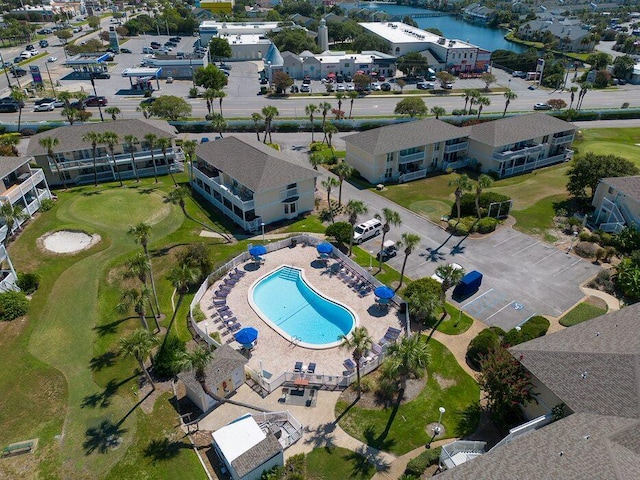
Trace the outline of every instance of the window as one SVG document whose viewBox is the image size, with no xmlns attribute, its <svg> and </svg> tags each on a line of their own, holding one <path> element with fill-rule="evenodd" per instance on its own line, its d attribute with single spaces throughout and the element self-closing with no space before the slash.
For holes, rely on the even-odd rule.
<svg viewBox="0 0 640 480">
<path fill-rule="evenodd" d="M 614 192 L 613 186 L 612 188 L 611 185 L 608 189 L 608 194 L 613 194 Z"/>
<path fill-rule="evenodd" d="M 211 193 L 211 189 L 209 185 L 208 184 L 204 184 L 204 190 L 209 194 Z"/>
<path fill-rule="evenodd" d="M 413 148 L 405 149 L 400 151 L 400 155 L 403 156 L 409 155 L 420 152 L 420 151 L 418 147 L 411 147 Z"/>
<path fill-rule="evenodd" d="M 391 153 L 387 153 L 387 155 L 386 162 L 389 163 L 393 162 L 393 159 L 394 155 L 391 151 Z"/>
<path fill-rule="evenodd" d="M 436 143 L 434 146 L 434 151 L 439 151 L 440 149 L 440 143 Z"/>
<path fill-rule="evenodd" d="M 284 211 L 285 215 L 288 215 L 295 214 L 297 210 L 297 206 L 296 202 L 291 202 L 293 203 L 288 203 L 284 204 Z"/>
<path fill-rule="evenodd" d="M 543 137 L 542 143 L 544 144 L 548 143 L 549 139 L 549 135 L 547 135 Z"/>
<path fill-rule="evenodd" d="M 385 172 L 384 178 L 391 178 L 392 176 L 392 170 L 391 168 L 387 168 Z"/>
<path fill-rule="evenodd" d="M 286 190 L 294 189 L 297 188 L 297 183 L 293 183 L 291 184 L 290 184 L 286 186 Z"/>
</svg>

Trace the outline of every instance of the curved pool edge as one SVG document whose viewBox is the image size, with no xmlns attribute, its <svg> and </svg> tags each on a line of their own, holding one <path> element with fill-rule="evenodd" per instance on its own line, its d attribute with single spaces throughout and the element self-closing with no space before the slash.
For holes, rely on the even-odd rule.
<svg viewBox="0 0 640 480">
<path fill-rule="evenodd" d="M 249 288 L 247 294 L 247 299 L 249 304 L 254 311 L 266 325 L 277 333 L 286 340 L 304 348 L 316 350 L 324 350 L 337 347 L 343 344 L 342 340 L 323 344 L 312 344 L 297 340 L 291 335 L 273 323 L 269 317 L 263 313 L 253 300 L 253 292 L 257 284 L 267 277 L 279 270 L 286 267 L 299 271 L 302 279 L 305 283 L 314 293 L 328 301 L 344 308 L 353 316 L 354 320 L 353 326 L 345 336 L 351 335 L 353 331 L 359 324 L 359 317 L 355 311 L 350 307 L 322 293 L 311 283 L 307 280 L 304 269 L 286 264 L 281 265 L 266 273 L 254 281 Z"/>
</svg>

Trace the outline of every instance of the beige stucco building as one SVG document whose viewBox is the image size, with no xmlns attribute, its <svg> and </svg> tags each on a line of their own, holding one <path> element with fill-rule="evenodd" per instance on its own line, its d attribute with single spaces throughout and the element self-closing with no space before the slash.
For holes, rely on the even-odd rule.
<svg viewBox="0 0 640 480">
<path fill-rule="evenodd" d="M 640 223 L 640 176 L 602 178 L 596 189 L 592 203 L 595 208 L 594 218 L 596 226 L 603 231 L 619 233 L 625 226 L 633 226 L 637 228 Z"/>
</svg>

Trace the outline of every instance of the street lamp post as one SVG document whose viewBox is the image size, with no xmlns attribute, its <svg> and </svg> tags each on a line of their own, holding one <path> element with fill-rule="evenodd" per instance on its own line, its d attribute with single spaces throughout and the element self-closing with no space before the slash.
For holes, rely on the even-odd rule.
<svg viewBox="0 0 640 480">
<path fill-rule="evenodd" d="M 55 98 L 57 95 L 55 90 L 55 86 L 52 80 L 48 67 L 48 62 L 45 62 L 45 66 L 47 73 L 49 79 L 51 84 L 54 96 Z"/>
<path fill-rule="evenodd" d="M 369 265 L 368 270 L 371 271 L 372 269 L 372 265 L 373 251 L 369 251 L 370 255 L 369 261 Z"/>
<path fill-rule="evenodd" d="M 569 254 L 573 248 L 574 243 L 576 239 L 578 236 L 578 232 L 576 231 L 577 232 L 573 232 L 573 234 L 569 248 L 566 253 Z"/>
<path fill-rule="evenodd" d="M 0 52 L 0 61 L 4 70 L 7 79 L 8 85 L 8 86 L 11 90 L 13 88 L 11 83 L 10 78 L 8 74 L 7 68 L 5 68 L 4 61 L 2 54 Z"/>
<path fill-rule="evenodd" d="M 263 245 L 265 242 L 265 223 L 263 222 L 261 223 L 262 235 L 262 239 Z"/>
<path fill-rule="evenodd" d="M 446 410 L 443 406 L 439 407 L 439 418 L 438 423 L 434 429 L 434 433 L 435 435 L 439 435 L 440 434 L 442 430 L 441 425 L 442 417 Z"/>
</svg>

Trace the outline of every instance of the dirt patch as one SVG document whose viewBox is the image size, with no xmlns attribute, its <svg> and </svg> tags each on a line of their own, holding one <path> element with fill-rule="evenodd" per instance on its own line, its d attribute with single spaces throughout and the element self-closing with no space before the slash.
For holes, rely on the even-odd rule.
<svg viewBox="0 0 640 480">
<path fill-rule="evenodd" d="M 370 391 L 363 391 L 357 405 L 361 408 L 382 410 L 395 402 L 395 396 L 387 400 L 383 399 L 377 392 L 377 388 L 374 388 Z M 427 382 L 428 377 L 426 373 L 421 379 L 410 379 L 407 384 L 401 404 L 409 402 L 415 399 L 422 391 L 425 387 Z M 357 396 L 356 384 L 354 383 L 342 393 L 340 400 L 351 404 L 356 400 Z M 380 380 L 381 376 L 381 371 L 377 370 L 365 377 L 372 380 L 377 384 Z"/>
<path fill-rule="evenodd" d="M 458 383 L 453 379 L 447 379 L 435 374 L 434 377 L 441 389 L 445 390 L 456 385 Z"/>
<path fill-rule="evenodd" d="M 586 303 L 596 307 L 604 310 L 608 310 L 608 306 L 605 300 L 601 298 L 594 296 L 588 296 L 585 301 Z"/>
<path fill-rule="evenodd" d="M 84 232 L 62 230 L 55 232 L 49 232 L 40 237 L 37 241 L 39 248 L 48 252 L 59 254 L 72 254 L 90 248 L 102 239 L 98 234 L 90 235 Z"/>
</svg>

